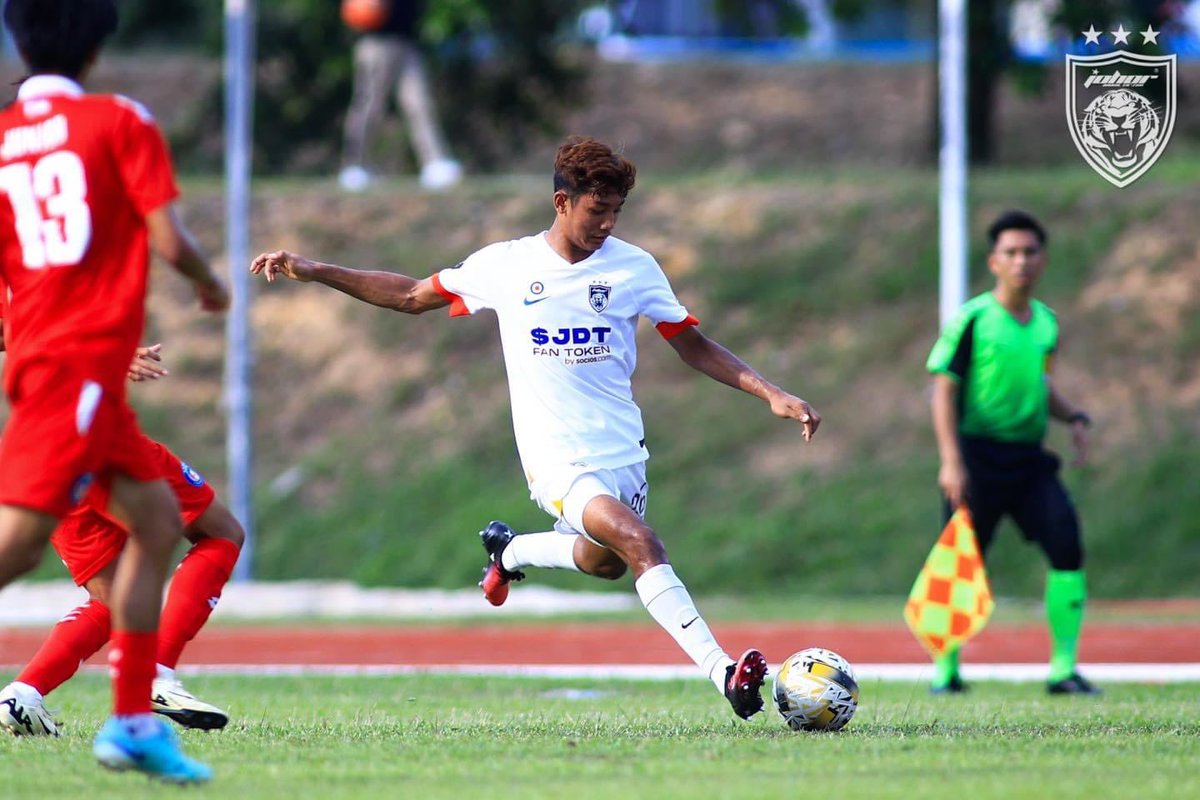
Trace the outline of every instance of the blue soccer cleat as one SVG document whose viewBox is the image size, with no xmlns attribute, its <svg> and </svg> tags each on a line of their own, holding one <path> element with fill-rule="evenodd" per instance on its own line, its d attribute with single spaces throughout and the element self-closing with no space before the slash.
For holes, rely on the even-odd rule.
<svg viewBox="0 0 1200 800">
<path fill-rule="evenodd" d="M 123 723 L 113 716 L 103 726 L 94 740 L 93 753 L 103 766 L 118 771 L 135 770 L 164 781 L 181 784 L 209 782 L 213 772 L 208 766 L 184 755 L 175 732 L 162 720 L 154 718 L 149 722 L 154 728 L 154 733 L 145 737 L 134 737 Z"/>
</svg>

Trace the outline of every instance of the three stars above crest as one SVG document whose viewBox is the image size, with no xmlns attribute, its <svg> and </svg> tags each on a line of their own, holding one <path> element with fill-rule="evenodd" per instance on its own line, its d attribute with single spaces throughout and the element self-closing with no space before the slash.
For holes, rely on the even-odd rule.
<svg viewBox="0 0 1200 800">
<path fill-rule="evenodd" d="M 1134 32 L 1125 30 L 1123 24 L 1119 24 L 1116 30 L 1107 32 L 1113 37 L 1114 44 L 1121 44 L 1130 45 L 1129 38 Z M 1088 30 L 1080 32 L 1085 36 L 1085 44 L 1101 45 L 1100 39 L 1104 32 L 1096 30 L 1095 25 L 1090 25 Z M 1139 32 L 1142 37 L 1142 44 L 1158 44 L 1157 39 L 1161 32 L 1154 30 L 1152 26 L 1148 25 L 1146 30 Z"/>
</svg>

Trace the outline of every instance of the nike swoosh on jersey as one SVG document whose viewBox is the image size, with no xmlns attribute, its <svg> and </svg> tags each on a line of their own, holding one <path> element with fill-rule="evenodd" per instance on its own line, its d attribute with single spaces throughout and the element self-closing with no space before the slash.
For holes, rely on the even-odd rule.
<svg viewBox="0 0 1200 800">
<path fill-rule="evenodd" d="M 526 306 L 529 306 L 543 301 L 549 299 L 549 296 L 541 296 L 543 297 L 532 298 L 534 299 L 526 298 L 523 301 Z"/>
</svg>

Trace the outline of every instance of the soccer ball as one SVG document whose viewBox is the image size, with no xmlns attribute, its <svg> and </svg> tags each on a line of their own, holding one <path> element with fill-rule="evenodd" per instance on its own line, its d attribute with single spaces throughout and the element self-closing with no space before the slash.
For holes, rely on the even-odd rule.
<svg viewBox="0 0 1200 800">
<path fill-rule="evenodd" d="M 845 659 L 833 652 L 820 648 L 809 648 L 794 654 L 784 661 L 774 679 L 773 698 L 780 713 L 792 730 L 819 731 L 838 731 L 848 723 L 856 711 L 859 698 L 859 688 L 852 668 Z"/>
</svg>

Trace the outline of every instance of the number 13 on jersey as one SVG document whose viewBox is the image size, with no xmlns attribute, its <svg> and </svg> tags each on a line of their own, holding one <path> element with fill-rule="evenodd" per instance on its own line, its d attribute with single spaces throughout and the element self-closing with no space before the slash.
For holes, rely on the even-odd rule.
<svg viewBox="0 0 1200 800">
<path fill-rule="evenodd" d="M 0 168 L 0 190 L 8 194 L 13 210 L 16 233 L 21 245 L 24 265 L 30 269 L 76 265 L 83 259 L 92 237 L 92 219 L 87 200 L 86 177 L 82 161 L 76 153 L 65 149 L 45 155 L 33 164 L 19 162 Z"/>
</svg>

